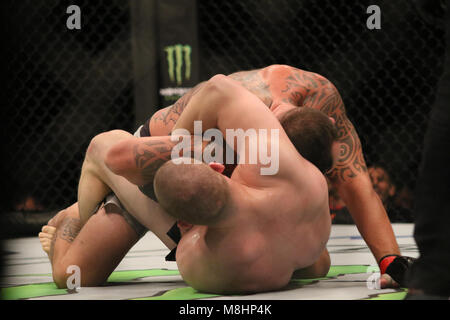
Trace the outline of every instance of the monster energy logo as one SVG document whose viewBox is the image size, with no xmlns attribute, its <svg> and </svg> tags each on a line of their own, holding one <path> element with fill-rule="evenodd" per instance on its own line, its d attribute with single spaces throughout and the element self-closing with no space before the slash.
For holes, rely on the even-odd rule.
<svg viewBox="0 0 450 320">
<path fill-rule="evenodd" d="M 177 85 L 181 85 L 183 81 L 182 73 L 183 65 L 185 66 L 184 73 L 184 79 L 189 80 L 191 76 L 191 53 L 192 51 L 191 46 L 178 44 L 176 45 L 168 46 L 164 48 L 164 49 L 167 54 L 168 71 L 169 77 L 172 82 L 176 81 Z"/>
</svg>

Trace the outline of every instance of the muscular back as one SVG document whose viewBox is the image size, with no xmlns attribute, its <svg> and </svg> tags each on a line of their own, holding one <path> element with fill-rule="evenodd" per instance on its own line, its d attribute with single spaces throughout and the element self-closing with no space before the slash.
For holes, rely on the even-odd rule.
<svg viewBox="0 0 450 320">
<path fill-rule="evenodd" d="M 367 175 L 367 169 L 362 152 L 361 143 L 354 127 L 347 117 L 344 104 L 340 95 L 336 88 L 331 82 L 321 75 L 285 65 L 273 65 L 260 69 L 237 72 L 228 76 L 237 81 L 248 90 L 257 96 L 265 105 L 271 109 L 282 103 L 287 103 L 296 106 L 315 108 L 335 119 L 338 132 L 338 138 L 341 145 L 340 157 L 337 161 L 336 166 L 329 176 L 336 183 L 346 182 L 360 175 Z M 174 105 L 170 106 L 155 113 L 149 123 L 150 131 L 153 136 L 160 136 L 169 135 L 173 127 L 193 95 L 205 84 L 200 83 L 177 101 Z"/>
<path fill-rule="evenodd" d="M 319 78 L 326 82 L 327 80 L 318 75 L 288 66 L 280 65 L 273 65 L 268 67 L 254 70 L 237 72 L 229 75 L 229 77 L 239 82 L 241 85 L 254 94 L 269 107 L 276 103 L 290 103 L 301 107 L 306 97 L 312 93 L 313 89 L 318 88 L 319 84 Z M 153 135 L 160 135 L 167 134 L 171 130 L 193 95 L 204 83 L 203 81 L 182 97 L 174 104 L 155 113 L 150 122 L 150 128 Z"/>
</svg>

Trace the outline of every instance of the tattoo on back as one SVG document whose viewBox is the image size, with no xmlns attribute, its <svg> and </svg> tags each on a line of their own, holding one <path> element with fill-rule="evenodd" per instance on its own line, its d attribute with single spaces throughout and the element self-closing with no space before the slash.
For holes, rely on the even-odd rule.
<svg viewBox="0 0 450 320">
<path fill-rule="evenodd" d="M 335 119 L 338 132 L 338 138 L 341 146 L 340 153 L 336 166 L 330 174 L 330 178 L 345 181 L 367 171 L 359 138 L 354 127 L 347 117 L 344 105 L 341 97 L 334 85 L 327 79 L 315 73 L 284 66 L 274 66 L 272 70 L 263 76 L 263 69 L 252 70 L 233 73 L 229 77 L 237 81 L 248 90 L 254 94 L 269 107 L 276 101 L 288 103 L 298 106 L 315 108 L 320 110 Z M 197 92 L 202 85 L 200 84 L 178 100 L 169 110 L 160 113 L 153 121 L 161 121 L 166 125 L 174 125 L 183 111 L 192 96 Z"/>
<path fill-rule="evenodd" d="M 271 93 L 269 84 L 263 79 L 259 73 L 260 70 L 252 70 L 250 71 L 246 71 L 234 73 L 228 76 L 231 78 L 241 83 L 241 85 L 254 94 L 263 101 L 263 103 L 269 107 L 272 105 L 273 101 Z"/>
</svg>

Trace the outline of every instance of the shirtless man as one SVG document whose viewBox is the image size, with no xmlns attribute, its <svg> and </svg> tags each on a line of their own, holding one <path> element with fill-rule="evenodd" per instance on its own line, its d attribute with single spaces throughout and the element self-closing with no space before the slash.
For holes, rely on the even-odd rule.
<svg viewBox="0 0 450 320">
<path fill-rule="evenodd" d="M 219 164 L 211 165 L 215 170 L 204 164 L 177 165 L 170 161 L 159 169 L 155 182 L 155 194 L 165 210 L 175 219 L 187 222 L 177 252 L 177 261 L 180 272 L 187 283 L 199 290 L 220 293 L 252 292 L 279 289 L 288 283 L 294 271 L 316 265 L 311 271 L 318 272 L 317 276 L 326 274 L 330 264 L 329 257 L 325 247 L 330 231 L 330 221 L 327 183 L 321 171 L 302 157 L 287 136 L 279 122 L 260 100 L 232 79 L 220 75 L 212 78 L 195 93 L 173 129 L 182 128 L 194 134 L 194 121 L 202 120 L 204 130 L 217 127 L 225 137 L 227 129 L 257 129 L 276 130 L 280 137 L 274 141 L 268 138 L 268 150 L 272 150 L 271 145 L 277 144 L 279 171 L 273 175 L 260 175 L 261 164 L 238 164 L 230 178 L 220 174 L 225 167 Z M 115 135 L 121 140 L 100 157 L 106 160 L 104 167 L 95 172 L 107 171 L 106 167 L 127 177 L 132 182 L 149 183 L 158 168 L 154 166 L 145 170 L 129 170 L 137 164 L 129 159 L 127 151 L 141 144 L 158 142 L 161 150 L 162 146 L 173 147 L 173 143 L 164 137 L 133 138 L 128 134 L 116 131 Z M 336 135 L 333 121 L 319 111 L 294 110 L 289 117 L 304 113 L 310 113 L 319 118 L 318 128 L 327 128 L 331 133 L 318 134 L 327 141 L 321 152 L 330 169 L 332 165 L 332 145 Z M 130 200 L 121 193 L 119 177 L 110 172 L 101 177 L 124 202 L 125 207 L 130 207 Z M 239 156 L 248 151 L 248 143 L 236 146 L 235 150 Z M 89 224 L 89 218 L 74 242 Z M 80 212 L 85 197 L 82 193 L 80 200 Z M 89 166 L 89 160 L 82 166 L 85 172 Z M 159 213 L 150 211 L 152 220 Z M 138 210 L 148 212 L 148 208 L 141 206 Z M 89 194 L 86 202 L 90 202 L 93 195 Z M 88 153 L 103 153 L 92 149 Z M 122 171 L 121 167 L 127 166 L 129 171 Z M 80 185 L 84 184 L 83 172 Z"/>
<path fill-rule="evenodd" d="M 323 255 L 328 256 L 325 248 L 331 227 L 328 203 L 328 190 L 325 178 L 319 170 L 299 154 L 277 120 L 259 99 L 230 78 L 219 75 L 212 78 L 193 95 L 174 127 L 187 129 L 193 135 L 195 119 L 203 119 L 204 129 L 219 128 L 225 137 L 227 128 L 279 130 L 279 141 L 268 140 L 268 145 L 279 144 L 279 171 L 273 175 L 260 175 L 261 164 L 239 164 L 229 179 L 204 164 L 177 165 L 170 161 L 163 165 L 157 172 L 154 183 L 156 199 L 171 216 L 195 225 L 183 235 L 177 249 L 177 265 L 184 280 L 193 287 L 202 291 L 225 293 L 254 292 L 280 289 L 288 283 L 294 271 L 311 266 Z M 238 146 L 236 152 L 241 155 L 249 146 Z M 324 116 L 331 127 L 332 122 Z M 330 148 L 323 153 L 332 153 Z M 326 270 L 330 266 L 327 260 Z"/>
<path fill-rule="evenodd" d="M 345 110 L 339 94 L 334 86 L 326 79 L 316 74 L 287 66 L 274 65 L 263 69 L 232 74 L 230 77 L 238 81 L 262 100 L 275 114 L 279 118 L 287 111 L 297 106 L 304 106 L 319 109 L 335 119 L 339 132 L 339 139 L 342 152 L 334 169 L 329 175 L 350 209 L 361 233 L 379 262 L 383 256 L 399 253 L 398 247 L 385 211 L 373 189 L 367 174 L 359 140 L 354 128 L 345 115 Z M 159 111 L 141 128 L 141 136 L 147 136 L 168 135 L 189 101 L 192 94 L 204 84 L 200 84 L 171 107 Z M 137 212 L 132 212 L 141 223 L 150 228 L 144 217 Z M 390 277 L 383 275 L 382 287 L 392 285 Z M 157 146 L 153 145 L 142 149 L 142 153 L 155 151 Z M 91 218 L 91 223 L 109 215 L 96 215 Z M 162 239 L 170 249 L 176 245 Z M 396 257 L 389 257 L 391 261 Z"/>
<path fill-rule="evenodd" d="M 307 107 L 319 110 L 335 120 L 338 133 L 338 141 L 340 145 L 339 157 L 335 166 L 327 175 L 333 186 L 344 201 L 358 229 L 371 251 L 380 267 L 382 274 L 381 287 L 395 287 L 399 285 L 390 277 L 392 276 L 404 285 L 404 276 L 412 261 L 409 257 L 400 257 L 400 251 L 386 211 L 379 197 L 373 188 L 366 166 L 359 137 L 353 125 L 347 117 L 344 104 L 339 93 L 334 85 L 321 75 L 284 65 L 273 65 L 260 69 L 234 73 L 228 76 L 237 81 L 254 94 L 280 119 L 285 112 L 297 107 Z M 178 120 L 191 96 L 202 84 L 198 86 L 177 101 L 174 105 L 158 111 L 146 124 L 147 133 L 153 135 L 167 135 Z"/>
</svg>

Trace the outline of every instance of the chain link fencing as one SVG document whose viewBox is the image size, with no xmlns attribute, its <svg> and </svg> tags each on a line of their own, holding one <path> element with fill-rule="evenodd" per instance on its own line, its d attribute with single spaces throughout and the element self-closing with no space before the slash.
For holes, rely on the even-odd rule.
<svg viewBox="0 0 450 320">
<path fill-rule="evenodd" d="M 355 126 L 360 137 L 368 166 L 379 165 L 387 171 L 396 190 L 397 199 L 389 199 L 410 210 L 413 206 L 413 194 L 429 112 L 434 100 L 436 86 L 441 75 L 445 51 L 444 44 L 444 30 L 435 25 L 426 25 L 413 0 L 383 1 L 303 0 L 280 0 L 240 1 L 201 1 L 199 7 L 199 25 L 202 54 L 202 79 L 217 73 L 228 74 L 235 71 L 262 67 L 272 64 L 286 64 L 321 74 L 334 83 L 343 98 L 349 118 Z M 367 9 L 370 5 L 378 5 L 381 10 L 381 30 L 368 30 L 366 23 L 368 18 Z"/>
<path fill-rule="evenodd" d="M 5 50 L 8 57 L 7 68 L 11 75 L 6 85 L 7 98 L 4 118 L 8 121 L 3 128 L 6 139 L 6 155 L 4 171 L 10 195 L 5 199 L 10 211 L 24 208 L 44 210 L 56 210 L 67 206 L 76 201 L 76 188 L 85 151 L 91 138 L 97 133 L 115 128 L 120 128 L 131 131 L 133 124 L 133 93 L 129 3 L 125 1 L 65 1 L 49 0 L 41 1 L 22 0 L 4 2 L 4 9 L 8 14 L 9 28 L 13 34 Z M 77 4 L 82 10 L 82 29 L 70 31 L 66 28 L 67 6 Z"/>
<path fill-rule="evenodd" d="M 444 54 L 444 31 L 435 26 L 425 24 L 410 0 L 384 1 L 300 0 L 237 0 L 217 1 L 199 0 L 197 4 L 200 59 L 200 81 L 218 73 L 228 74 L 237 71 L 263 67 L 272 64 L 286 64 L 321 74 L 333 82 L 342 95 L 349 117 L 358 131 L 368 165 L 381 162 L 390 173 L 398 189 L 414 189 L 428 115 L 434 99 L 435 89 L 441 73 Z M 2 113 L 6 123 L 2 128 L 5 144 L 2 148 L 5 159 L 2 171 L 8 190 L 2 205 L 8 210 L 17 210 L 28 198 L 36 201 L 32 207 L 47 211 L 62 208 L 76 201 L 76 188 L 85 151 L 91 138 L 100 132 L 117 128 L 129 131 L 134 130 L 132 38 L 129 1 L 57 1 L 5 0 L 4 4 L 10 23 L 9 45 L 5 48 L 9 78 L 5 88 L 7 95 Z M 82 9 L 82 30 L 68 32 L 66 26 L 66 8 L 75 3 Z M 380 30 L 369 30 L 366 25 L 368 5 L 380 5 L 382 16 Z"/>
</svg>

